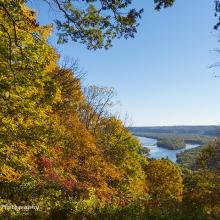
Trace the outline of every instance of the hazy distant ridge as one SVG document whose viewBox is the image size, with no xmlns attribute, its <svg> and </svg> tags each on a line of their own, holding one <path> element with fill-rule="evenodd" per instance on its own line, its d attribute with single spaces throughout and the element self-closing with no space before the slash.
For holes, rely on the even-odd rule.
<svg viewBox="0 0 220 220">
<path fill-rule="evenodd" d="M 209 126 L 165 126 L 147 127 L 128 127 L 129 130 L 134 133 L 138 132 L 157 133 L 177 134 L 186 134 L 197 135 L 216 136 L 220 136 L 220 126 L 211 125 Z"/>
</svg>

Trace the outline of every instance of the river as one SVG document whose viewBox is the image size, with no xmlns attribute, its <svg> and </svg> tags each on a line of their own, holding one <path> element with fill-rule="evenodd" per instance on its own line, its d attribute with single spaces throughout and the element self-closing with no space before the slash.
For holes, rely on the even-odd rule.
<svg viewBox="0 0 220 220">
<path fill-rule="evenodd" d="M 155 139 L 143 137 L 136 137 L 139 139 L 143 146 L 150 149 L 149 157 L 152 158 L 159 159 L 163 158 L 167 158 L 174 162 L 176 162 L 176 155 L 179 154 L 179 153 L 189 149 L 195 148 L 201 145 L 197 144 L 186 144 L 186 147 L 182 149 L 175 150 L 171 150 L 163 148 L 157 146 L 157 140 Z"/>
</svg>

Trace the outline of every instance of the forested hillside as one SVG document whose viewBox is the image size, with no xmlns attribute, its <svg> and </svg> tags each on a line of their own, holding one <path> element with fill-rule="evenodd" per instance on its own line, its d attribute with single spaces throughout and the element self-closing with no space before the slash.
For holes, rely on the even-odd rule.
<svg viewBox="0 0 220 220">
<path fill-rule="evenodd" d="M 151 133 L 160 134 L 179 135 L 186 135 L 205 136 L 219 136 L 220 134 L 220 126 L 157 126 L 153 127 L 129 127 L 130 130 L 134 133 Z"/>
<path fill-rule="evenodd" d="M 39 25 L 36 20 L 36 13 L 26 5 L 28 1 L 18 0 L 0 0 L 0 139 L 0 219 L 7 219 L 141 219 L 220 219 L 220 203 L 219 142 L 217 142 L 200 156 L 196 172 L 181 168 L 167 160 L 153 160 L 146 157 L 141 153 L 143 149 L 139 142 L 124 126 L 123 122 L 109 112 L 114 92 L 109 88 L 92 86 L 82 89 L 79 75 L 76 68 L 70 64 L 60 65 L 60 56 L 48 42 L 48 38 L 52 31 L 51 25 L 45 26 Z M 88 25 L 94 28 L 106 27 L 111 26 L 108 19 L 103 19 L 97 15 L 95 8 L 91 6 L 87 15 L 80 21 L 81 15 L 71 6 L 70 1 L 47 1 L 52 3 L 59 3 L 60 9 L 75 14 L 80 28 L 80 22 L 84 22 L 84 29 L 80 29 L 81 32 L 74 32 L 68 22 L 59 23 L 61 31 L 68 30 L 73 40 L 79 39 L 89 47 L 103 47 L 102 32 L 97 33 L 92 29 L 88 30 Z M 122 17 L 116 29 L 120 27 L 125 34 L 132 32 L 134 20 L 139 15 L 133 10 L 127 19 Z M 129 1 L 115 1 L 119 6 L 111 5 L 114 12 L 127 5 Z M 161 6 L 169 7 L 173 1 L 156 1 L 158 10 Z M 66 41 L 67 34 L 60 34 L 60 40 Z M 107 8 L 110 1 L 101 1 Z M 32 205 L 38 209 L 23 209 Z M 112 36 L 109 31 L 104 36 Z M 106 41 L 108 47 L 111 41 Z"/>
</svg>

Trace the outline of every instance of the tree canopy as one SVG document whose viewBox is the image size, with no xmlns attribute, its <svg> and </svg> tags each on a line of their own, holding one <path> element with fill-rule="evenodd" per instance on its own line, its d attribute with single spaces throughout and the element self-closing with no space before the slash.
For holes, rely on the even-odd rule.
<svg viewBox="0 0 220 220">
<path fill-rule="evenodd" d="M 51 22 L 55 23 L 58 31 L 57 33 L 59 38 L 57 43 L 67 43 L 70 39 L 74 42 L 84 43 L 88 49 L 99 49 L 103 48 L 107 49 L 112 46 L 112 40 L 116 38 L 123 38 L 127 39 L 135 36 L 141 15 L 143 12 L 143 8 L 138 9 L 134 7 L 136 0 L 119 0 L 115 1 L 103 0 L 88 0 L 84 1 L 62 0 L 40 0 L 47 3 L 50 8 L 56 13 L 60 14 L 62 18 L 56 18 Z M 10 1 L 1 0 L 0 5 L 7 13 L 13 23 L 14 27 L 25 29 L 19 26 L 17 20 L 11 12 L 10 8 L 15 7 L 19 8 L 21 4 L 31 2 L 31 0 L 8 0 Z M 156 11 L 173 5 L 174 0 L 154 0 Z M 40 1 L 33 0 L 33 2 L 39 3 Z"/>
<path fill-rule="evenodd" d="M 73 1 L 67 0 L 63 1 L 59 0 L 44 0 L 52 7 L 56 7 L 62 14 L 64 19 L 60 20 L 56 19 L 55 22 L 57 26 L 58 30 L 59 39 L 58 43 L 64 43 L 68 41 L 68 39 L 85 44 L 88 49 L 98 49 L 103 48 L 108 49 L 112 44 L 112 40 L 115 38 L 133 38 L 137 30 L 143 9 L 136 9 L 133 5 L 136 1 L 128 0 L 111 1 L 107 0 L 99 0 Z M 174 1 L 172 0 L 154 0 L 156 10 L 159 10 L 164 7 L 168 7 L 172 5 Z"/>
</svg>

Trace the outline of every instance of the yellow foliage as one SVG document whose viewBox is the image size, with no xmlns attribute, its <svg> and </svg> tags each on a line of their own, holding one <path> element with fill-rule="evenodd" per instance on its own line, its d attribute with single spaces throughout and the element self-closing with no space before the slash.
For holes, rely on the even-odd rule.
<svg viewBox="0 0 220 220">
<path fill-rule="evenodd" d="M 19 180 L 19 179 L 21 176 L 21 174 L 11 167 L 7 165 L 3 164 L 0 168 L 0 179 L 1 181 L 5 181 L 10 182 Z"/>
<path fill-rule="evenodd" d="M 172 200 L 182 201 L 183 192 L 183 188 L 182 179 L 181 173 L 178 167 L 170 161 L 166 160 L 151 160 L 147 166 L 145 171 L 147 176 L 147 183 L 149 187 L 149 193 L 153 200 L 163 201 L 163 200 L 167 201 Z"/>
</svg>

